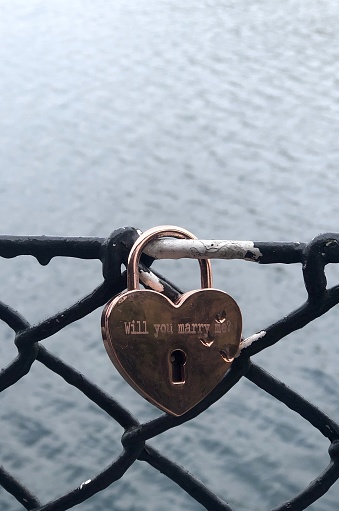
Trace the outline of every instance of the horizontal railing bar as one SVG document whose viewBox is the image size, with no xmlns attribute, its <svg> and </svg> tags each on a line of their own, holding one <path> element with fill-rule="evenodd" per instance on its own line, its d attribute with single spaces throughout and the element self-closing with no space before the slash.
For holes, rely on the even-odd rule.
<svg viewBox="0 0 339 511">
<path fill-rule="evenodd" d="M 294 263 L 301 262 L 302 258 L 302 254 L 305 244 L 294 242 L 274 242 L 270 243 L 247 241 L 225 240 L 216 240 L 182 239 L 167 238 L 150 242 L 145 248 L 145 253 L 156 259 L 170 259 L 191 258 L 200 259 L 204 258 L 211 259 L 236 259 L 264 263 L 282 262 L 283 263 Z"/>
<path fill-rule="evenodd" d="M 30 255 L 36 258 L 42 264 L 48 264 L 52 258 L 57 256 L 81 258 L 82 259 L 100 259 L 102 247 L 106 238 L 86 237 L 64 237 L 42 236 L 20 236 L 0 235 L 0 257 L 11 258 L 21 255 Z"/>
<path fill-rule="evenodd" d="M 302 254 L 305 244 L 296 242 L 264 242 L 221 240 L 198 240 L 166 238 L 150 242 L 145 248 L 145 253 L 157 259 L 203 258 L 216 259 L 236 259 L 257 262 L 264 264 L 273 263 L 297 263 L 302 261 Z M 102 247 L 107 239 L 96 237 L 65 237 L 43 236 L 20 236 L 0 235 L 0 257 L 11 258 L 21 255 L 31 255 L 35 257 L 43 264 L 47 264 L 52 257 L 60 256 L 87 259 L 100 259 L 102 255 Z"/>
</svg>

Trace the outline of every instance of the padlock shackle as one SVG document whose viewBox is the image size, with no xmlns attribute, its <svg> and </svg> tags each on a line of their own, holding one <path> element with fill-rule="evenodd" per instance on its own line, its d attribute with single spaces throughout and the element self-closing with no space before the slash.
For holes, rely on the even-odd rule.
<svg viewBox="0 0 339 511">
<path fill-rule="evenodd" d="M 171 237 L 183 239 L 198 239 L 193 234 L 186 230 L 176 226 L 167 225 L 163 226 L 155 227 L 146 231 L 137 239 L 132 247 L 128 258 L 127 269 L 127 290 L 129 291 L 134 290 L 139 288 L 139 272 L 138 267 L 141 255 L 144 248 L 149 242 L 155 239 L 165 237 Z M 211 263 L 209 259 L 200 259 L 199 261 L 201 276 L 201 288 L 212 288 L 212 274 Z"/>
</svg>

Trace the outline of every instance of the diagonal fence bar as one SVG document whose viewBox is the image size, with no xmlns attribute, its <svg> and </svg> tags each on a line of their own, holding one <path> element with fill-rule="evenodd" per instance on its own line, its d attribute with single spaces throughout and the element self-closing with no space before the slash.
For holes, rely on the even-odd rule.
<svg viewBox="0 0 339 511">
<path fill-rule="evenodd" d="M 250 357 L 282 340 L 289 334 L 321 316 L 339 303 L 339 286 L 328 289 L 324 270 L 327 263 L 339 263 L 339 233 L 322 234 L 309 243 L 289 242 L 262 242 L 219 240 L 192 240 L 162 239 L 150 243 L 140 261 L 140 278 L 146 288 L 159 289 L 160 284 L 163 293 L 173 300 L 181 296 L 180 288 L 149 268 L 155 258 L 207 258 L 238 259 L 265 264 L 283 263 L 287 264 L 300 263 L 308 298 L 298 309 L 242 341 L 240 350 L 230 369 L 211 394 L 190 411 L 178 418 L 166 414 L 141 424 L 120 402 L 92 383 L 87 377 L 47 350 L 42 342 L 72 323 L 79 321 L 126 288 L 126 272 L 121 272 L 121 265 L 126 264 L 129 251 L 141 232 L 129 226 L 115 231 L 106 239 L 100 238 L 29 236 L 0 236 L 0 257 L 11 258 L 29 254 L 45 266 L 55 257 L 68 257 L 102 261 L 103 279 L 91 293 L 66 309 L 37 324 L 31 324 L 20 314 L 4 303 L 0 302 L 0 319 L 13 330 L 18 354 L 0 373 L 0 391 L 5 391 L 26 375 L 36 361 L 74 387 L 107 415 L 107 420 L 115 421 L 123 428 L 121 453 L 110 464 L 92 479 L 55 500 L 43 503 L 17 480 L 4 466 L 0 465 L 0 485 L 15 498 L 22 509 L 41 511 L 65 511 L 83 502 L 120 479 L 132 464 L 139 459 L 170 479 L 207 510 L 214 511 L 236 511 L 231 505 L 217 496 L 186 470 L 172 461 L 164 454 L 148 446 L 147 441 L 196 417 L 224 395 L 243 377 L 301 416 L 313 427 L 318 429 L 330 442 L 329 450 L 330 460 L 328 467 L 306 488 L 272 511 L 301 511 L 317 501 L 339 479 L 339 424 L 294 391 L 252 362 Z"/>
</svg>

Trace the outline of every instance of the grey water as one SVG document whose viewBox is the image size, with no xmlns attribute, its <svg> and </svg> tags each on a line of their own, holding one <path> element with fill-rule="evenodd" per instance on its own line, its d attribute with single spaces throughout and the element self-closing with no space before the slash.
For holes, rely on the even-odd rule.
<svg viewBox="0 0 339 511">
<path fill-rule="evenodd" d="M 117 0 L 113 2 L 80 0 L 0 0 L 0 205 L 1 233 L 17 235 L 107 236 L 118 227 L 130 225 L 143 229 L 162 224 L 181 225 L 203 239 L 219 239 L 308 241 L 321 232 L 338 232 L 339 102 L 339 56 L 338 3 L 334 0 L 239 1 Z M 269 510 L 292 498 L 328 465 L 328 442 L 306 422 L 244 379 L 217 403 L 194 420 L 149 442 L 188 470 L 238 511 Z M 45 503 L 96 475 L 121 453 L 121 430 L 82 395 L 36 361 L 27 377 L 1 394 L 0 423 L 0 463 Z M 339 377 L 338 315 L 337 308 L 252 359 L 339 421 L 337 390 Z M 1 300 L 16 309 L 33 324 L 74 303 L 103 281 L 99 262 L 55 258 L 46 268 L 29 256 L 0 261 Z M 300 265 L 258 266 L 250 262 L 218 261 L 213 264 L 215 285 L 235 297 L 242 311 L 245 337 L 261 330 L 302 304 L 306 297 Z M 138 395 L 120 378 L 106 355 L 100 336 L 100 309 L 42 343 L 118 399 L 143 422 L 161 414 Z M 112 486 L 75 508 L 84 511 L 166 511 L 183 508 L 196 511 L 203 508 L 174 484 L 142 462 L 137 462 Z M 162 261 L 155 267 L 188 290 L 199 286 L 198 264 L 192 261 Z M 0 367 L 4 367 L 16 354 L 11 330 L 0 324 Z M 310 510 L 333 511 L 339 503 L 338 483 Z M 19 510 L 16 500 L 0 488 L 0 511 Z M 339 282 L 339 271 L 334 265 L 327 267 L 329 286 Z"/>
</svg>

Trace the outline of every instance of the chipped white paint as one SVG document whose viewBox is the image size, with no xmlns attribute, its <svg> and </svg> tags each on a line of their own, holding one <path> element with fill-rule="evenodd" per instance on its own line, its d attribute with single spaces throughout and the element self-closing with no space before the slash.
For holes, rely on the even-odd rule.
<svg viewBox="0 0 339 511">
<path fill-rule="evenodd" d="M 91 481 L 91 479 L 90 479 L 88 480 L 87 480 L 80 485 L 79 489 L 82 490 L 84 486 L 90 483 Z"/>
<path fill-rule="evenodd" d="M 239 349 L 239 353 L 236 355 L 239 356 L 241 351 L 242 350 L 249 347 L 251 345 L 256 341 L 261 338 L 262 338 L 266 335 L 266 331 L 261 331 L 258 333 L 254 334 L 243 340 L 240 344 Z"/>
<path fill-rule="evenodd" d="M 252 241 L 216 240 L 199 240 L 168 238 L 151 241 L 145 248 L 145 253 L 156 259 L 168 259 L 195 258 L 199 259 L 204 258 L 213 259 L 211 258 L 224 259 L 245 259 L 251 261 L 258 261 L 262 254 L 259 249 L 255 247 Z"/>
<path fill-rule="evenodd" d="M 157 276 L 154 273 L 150 272 L 145 272 L 141 270 L 139 272 L 141 282 L 152 289 L 160 293 L 164 291 L 164 287 Z"/>
</svg>

